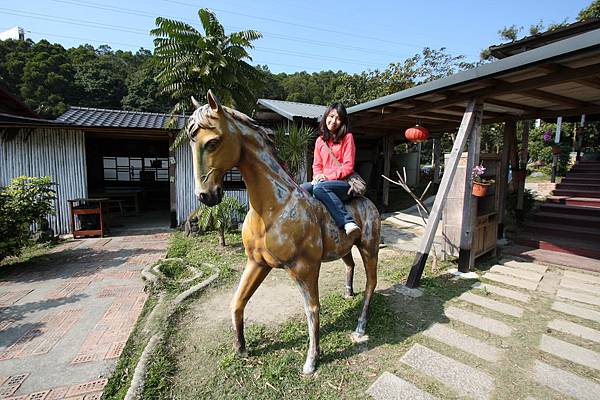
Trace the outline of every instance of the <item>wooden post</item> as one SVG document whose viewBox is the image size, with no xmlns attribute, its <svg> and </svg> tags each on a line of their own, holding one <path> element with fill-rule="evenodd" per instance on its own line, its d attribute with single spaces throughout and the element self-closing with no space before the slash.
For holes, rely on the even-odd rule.
<svg viewBox="0 0 600 400">
<path fill-rule="evenodd" d="M 467 161 L 465 179 L 462 218 L 462 222 L 458 266 L 459 272 L 469 272 L 470 268 L 474 266 L 475 253 L 471 251 L 473 238 L 473 231 L 475 228 L 477 212 L 477 201 L 472 195 L 472 190 L 473 184 L 472 173 L 474 166 L 479 164 L 481 133 L 482 108 L 478 108 L 475 121 L 469 136 Z"/>
<path fill-rule="evenodd" d="M 583 135 L 585 131 L 584 129 L 585 125 L 585 114 L 582 114 L 580 124 L 578 129 L 576 126 L 576 162 L 580 161 L 581 157 L 581 149 L 583 142 Z"/>
<path fill-rule="evenodd" d="M 178 222 L 177 219 L 177 201 L 176 178 L 176 165 L 175 150 L 173 146 L 175 138 L 175 134 L 171 133 L 169 135 L 169 157 L 168 161 L 169 179 L 170 203 L 170 227 L 173 228 L 177 227 Z"/>
<path fill-rule="evenodd" d="M 439 185 L 440 181 L 441 163 L 441 139 L 434 138 L 432 143 L 433 149 L 432 154 L 433 152 L 433 175 L 432 179 L 434 185 Z"/>
<path fill-rule="evenodd" d="M 552 165 L 551 182 L 555 184 L 557 171 L 558 168 L 559 154 L 553 154 Z M 562 122 L 562 117 L 560 116 L 558 117 L 557 118 L 557 127 L 554 141 L 555 145 L 560 145 L 561 130 Z"/>
<path fill-rule="evenodd" d="M 499 215 L 498 234 L 497 238 L 503 238 L 504 234 L 504 229 L 505 215 L 508 173 L 508 168 L 510 152 L 512 146 L 511 142 L 514 134 L 516 131 L 516 123 L 513 121 L 505 121 L 504 125 L 503 140 L 503 144 L 501 156 L 500 173 L 500 181 L 496 183 L 496 188 L 499 192 L 499 206 L 498 211 Z"/>
<path fill-rule="evenodd" d="M 417 145 L 417 160 L 416 165 L 417 163 L 415 182 L 415 187 L 417 187 L 420 183 L 420 177 L 421 169 L 420 171 L 421 158 L 422 144 L 420 141 Z"/>
<path fill-rule="evenodd" d="M 475 121 L 476 113 L 476 99 L 471 99 L 468 104 L 464 113 L 458 133 L 451 152 L 447 168 L 445 169 L 438 192 L 436 196 L 430 215 L 428 219 L 424 236 L 422 239 L 407 281 L 406 286 L 410 288 L 414 288 L 418 286 L 429 253 L 437 230 L 448 192 L 455 175 L 459 159 L 468 137 Z"/>
<path fill-rule="evenodd" d="M 518 168 L 520 169 L 522 164 L 526 168 L 528 153 L 528 145 L 530 125 L 530 121 L 523 121 L 523 132 L 522 141 L 521 154 L 519 158 L 519 163 Z M 518 220 L 522 220 L 524 216 L 523 215 L 524 191 L 525 187 L 525 179 L 522 181 L 517 182 L 517 199 L 516 212 Z"/>
<path fill-rule="evenodd" d="M 390 136 L 385 136 L 383 139 L 384 168 L 384 175 L 390 177 L 391 160 L 393 148 L 392 145 L 393 138 Z M 384 179 L 383 184 L 383 205 L 387 207 L 389 204 L 389 190 L 390 186 L 388 181 Z"/>
</svg>

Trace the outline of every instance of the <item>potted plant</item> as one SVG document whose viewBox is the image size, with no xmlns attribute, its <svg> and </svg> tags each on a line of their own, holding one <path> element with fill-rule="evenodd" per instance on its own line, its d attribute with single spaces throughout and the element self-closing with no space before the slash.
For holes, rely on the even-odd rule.
<svg viewBox="0 0 600 400">
<path fill-rule="evenodd" d="M 560 148 L 560 143 L 553 142 L 551 141 L 552 137 L 552 131 L 553 130 L 549 129 L 544 133 L 543 137 L 544 143 L 552 146 L 552 154 L 557 155 L 555 154 L 560 154 L 561 149 Z"/>
<path fill-rule="evenodd" d="M 487 193 L 489 187 L 495 180 L 483 178 L 486 168 L 481 164 L 474 167 L 472 173 L 473 186 L 472 190 L 472 194 L 477 197 L 485 197 Z"/>
</svg>

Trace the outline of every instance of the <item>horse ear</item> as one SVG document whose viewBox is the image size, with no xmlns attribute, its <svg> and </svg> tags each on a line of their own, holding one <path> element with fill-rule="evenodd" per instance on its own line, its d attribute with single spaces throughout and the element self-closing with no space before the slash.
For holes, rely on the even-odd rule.
<svg viewBox="0 0 600 400">
<path fill-rule="evenodd" d="M 209 89 L 207 93 L 207 97 L 208 103 L 211 109 L 215 112 L 220 112 L 221 110 L 221 105 L 217 97 L 213 94 L 212 90 Z"/>
<path fill-rule="evenodd" d="M 193 105 L 196 109 L 201 107 L 201 104 L 196 100 L 194 96 L 191 96 L 191 100 Z"/>
</svg>

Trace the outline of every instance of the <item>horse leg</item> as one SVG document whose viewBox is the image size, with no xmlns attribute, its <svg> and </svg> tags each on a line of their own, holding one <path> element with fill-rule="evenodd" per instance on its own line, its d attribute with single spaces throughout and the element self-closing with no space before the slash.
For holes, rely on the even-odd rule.
<svg viewBox="0 0 600 400">
<path fill-rule="evenodd" d="M 240 355 L 246 355 L 246 347 L 244 335 L 244 310 L 247 303 L 256 290 L 260 285 L 271 270 L 271 268 L 267 266 L 259 264 L 252 260 L 248 260 L 237 289 L 232 300 L 231 305 L 232 320 L 235 332 L 235 339 L 234 346 Z"/>
<path fill-rule="evenodd" d="M 342 257 L 342 259 L 346 266 L 346 280 L 345 293 L 344 298 L 351 298 L 354 296 L 353 287 L 353 283 L 354 269 L 355 265 L 351 251 L 349 253 Z"/>
<path fill-rule="evenodd" d="M 366 284 L 363 308 L 354 334 L 359 337 L 364 335 L 368 319 L 370 303 L 377 283 L 377 274 L 378 248 L 371 252 L 371 249 L 363 248 L 359 248 L 365 269 L 366 275 Z"/>
<path fill-rule="evenodd" d="M 318 284 L 319 269 L 321 265 L 311 266 L 298 263 L 295 267 L 288 270 L 290 274 L 297 284 L 304 300 L 304 307 L 307 318 L 309 337 L 309 347 L 306 360 L 303 369 L 303 373 L 307 375 L 312 374 L 315 370 L 317 360 L 319 356 L 319 326 L 320 322 L 319 317 L 320 308 Z"/>
</svg>

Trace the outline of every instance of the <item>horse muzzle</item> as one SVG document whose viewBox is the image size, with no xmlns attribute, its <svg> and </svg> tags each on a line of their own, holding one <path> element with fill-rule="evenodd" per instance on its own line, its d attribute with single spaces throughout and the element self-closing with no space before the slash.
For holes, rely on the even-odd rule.
<svg viewBox="0 0 600 400">
<path fill-rule="evenodd" d="M 221 202 L 224 194 L 222 189 L 223 188 L 219 187 L 215 190 L 204 192 L 200 192 L 197 197 L 200 202 L 209 207 L 215 206 Z"/>
</svg>

